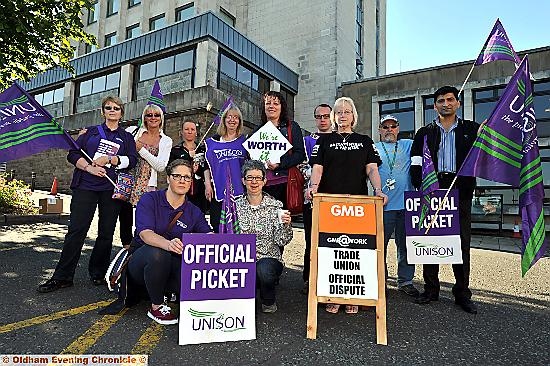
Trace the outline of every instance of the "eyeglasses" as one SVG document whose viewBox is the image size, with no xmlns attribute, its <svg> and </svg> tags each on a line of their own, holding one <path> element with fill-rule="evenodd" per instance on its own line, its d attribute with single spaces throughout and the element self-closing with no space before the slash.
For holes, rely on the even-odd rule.
<svg viewBox="0 0 550 366">
<path fill-rule="evenodd" d="M 225 119 L 228 120 L 238 120 L 240 119 L 239 116 L 233 115 L 232 115 L 225 116 Z"/>
<path fill-rule="evenodd" d="M 182 180 L 186 182 L 191 182 L 192 180 L 192 176 L 190 175 L 174 174 L 170 174 L 173 179 L 177 181 L 181 182 Z"/>
<path fill-rule="evenodd" d="M 336 111 L 335 113 L 338 115 L 350 115 L 354 112 L 350 110 L 345 110 L 343 111 Z"/>
<path fill-rule="evenodd" d="M 319 120 L 320 119 L 328 119 L 330 118 L 330 114 L 324 114 L 320 115 L 314 115 L 314 118 Z"/>
<path fill-rule="evenodd" d="M 106 110 L 111 111 L 109 110 L 120 111 L 121 109 L 121 107 L 113 106 L 104 106 L 104 110 Z"/>
<path fill-rule="evenodd" d="M 389 129 L 395 129 L 399 126 L 397 125 L 382 125 L 381 128 L 386 130 Z"/>
<path fill-rule="evenodd" d="M 146 116 L 144 117 L 150 118 L 155 117 L 160 118 L 161 116 L 162 115 L 158 113 L 152 114 L 154 113 L 149 113 L 144 115 Z"/>
<path fill-rule="evenodd" d="M 246 175 L 245 180 L 249 182 L 256 181 L 260 181 L 264 180 L 264 177 L 262 176 L 247 176 Z"/>
</svg>

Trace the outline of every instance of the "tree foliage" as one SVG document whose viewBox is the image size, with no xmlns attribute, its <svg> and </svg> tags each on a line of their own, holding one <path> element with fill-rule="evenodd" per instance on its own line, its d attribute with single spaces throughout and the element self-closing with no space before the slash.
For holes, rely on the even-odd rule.
<svg viewBox="0 0 550 366">
<path fill-rule="evenodd" d="M 74 49 L 70 42 L 84 42 L 88 44 L 95 44 L 95 37 L 85 32 L 82 22 L 83 9 L 90 9 L 93 5 L 92 0 L 0 0 L 0 89 L 4 89 L 16 80 L 28 81 L 31 77 L 51 67 L 60 66 L 69 70 L 73 71 L 69 62 L 74 54 Z"/>
<path fill-rule="evenodd" d="M 37 210 L 32 201 L 30 187 L 22 181 L 14 179 L 8 182 L 6 175 L 0 174 L 0 214 L 13 214 L 17 215 L 36 214 Z"/>
</svg>

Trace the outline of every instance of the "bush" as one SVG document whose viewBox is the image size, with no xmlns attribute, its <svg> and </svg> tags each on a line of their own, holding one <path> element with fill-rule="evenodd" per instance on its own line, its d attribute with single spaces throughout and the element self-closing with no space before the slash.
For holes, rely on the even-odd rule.
<svg viewBox="0 0 550 366">
<path fill-rule="evenodd" d="M 36 214 L 38 210 L 34 205 L 31 199 L 31 193 L 29 185 L 22 181 L 14 179 L 15 180 L 8 181 L 5 175 L 0 175 L 0 214 L 13 214 L 17 215 Z"/>
</svg>

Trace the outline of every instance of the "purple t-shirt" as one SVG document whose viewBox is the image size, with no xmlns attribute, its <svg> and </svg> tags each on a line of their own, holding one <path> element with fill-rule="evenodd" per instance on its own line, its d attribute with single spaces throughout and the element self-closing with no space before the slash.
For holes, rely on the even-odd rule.
<svg viewBox="0 0 550 366">
<path fill-rule="evenodd" d="M 208 233 L 212 231 L 200 209 L 196 206 L 187 200 L 179 208 L 173 208 L 167 200 L 166 195 L 167 189 L 149 192 L 142 195 L 137 205 L 135 216 L 136 224 L 135 235 L 134 239 L 137 247 L 145 244 L 139 236 L 140 232 L 148 229 L 164 237 L 169 240 L 176 238 L 182 238 L 183 233 Z M 181 216 L 167 233 L 165 232 L 168 226 L 178 211 L 184 211 Z"/>
</svg>

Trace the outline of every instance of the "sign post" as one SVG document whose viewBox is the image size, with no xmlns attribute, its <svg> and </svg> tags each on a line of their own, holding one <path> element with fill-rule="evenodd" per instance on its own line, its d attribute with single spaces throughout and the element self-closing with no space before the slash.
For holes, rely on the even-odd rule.
<svg viewBox="0 0 550 366">
<path fill-rule="evenodd" d="M 316 194 L 313 199 L 313 217 L 319 219 L 313 220 L 308 303 L 307 338 L 315 340 L 317 333 L 317 313 L 318 303 L 333 303 L 347 305 L 376 306 L 376 323 L 377 343 L 387 345 L 385 279 L 383 213 L 383 203 L 382 198 L 354 195 Z"/>
</svg>

